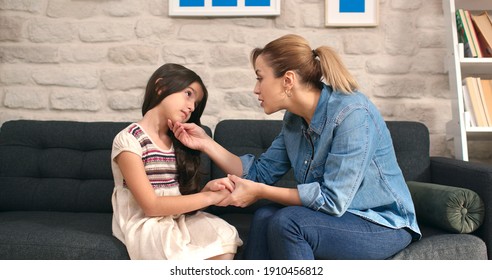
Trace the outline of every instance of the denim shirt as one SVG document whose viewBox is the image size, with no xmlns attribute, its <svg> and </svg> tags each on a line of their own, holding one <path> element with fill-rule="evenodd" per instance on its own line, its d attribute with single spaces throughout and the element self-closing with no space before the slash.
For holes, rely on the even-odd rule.
<svg viewBox="0 0 492 280">
<path fill-rule="evenodd" d="M 240 156 L 243 167 L 243 178 L 271 185 L 275 184 L 280 178 L 292 168 L 297 182 L 297 187 L 302 204 L 306 207 L 335 216 L 341 216 L 347 211 L 381 225 L 391 228 L 408 228 L 415 239 L 420 239 L 421 235 L 416 219 L 415 211 L 409 190 L 397 162 L 390 134 L 382 117 L 376 107 L 362 93 L 345 94 L 333 91 L 331 87 L 324 85 L 314 115 L 309 125 L 299 116 L 289 112 L 285 113 L 281 132 L 274 140 L 268 150 L 257 159 L 251 154 Z"/>
</svg>

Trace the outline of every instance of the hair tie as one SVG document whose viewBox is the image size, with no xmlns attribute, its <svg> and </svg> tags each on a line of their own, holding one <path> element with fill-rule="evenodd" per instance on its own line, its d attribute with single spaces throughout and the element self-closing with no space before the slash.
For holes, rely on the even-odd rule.
<svg viewBox="0 0 492 280">
<path fill-rule="evenodd" d="M 317 50 L 312 49 L 313 59 L 314 57 L 314 59 L 319 61 L 319 57 L 316 51 Z"/>
</svg>

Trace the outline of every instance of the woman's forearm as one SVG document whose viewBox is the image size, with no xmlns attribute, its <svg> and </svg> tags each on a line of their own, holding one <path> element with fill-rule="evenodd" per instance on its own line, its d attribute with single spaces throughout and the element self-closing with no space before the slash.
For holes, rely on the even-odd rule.
<svg viewBox="0 0 492 280">
<path fill-rule="evenodd" d="M 288 188 L 271 186 L 263 184 L 259 184 L 260 186 L 258 192 L 258 198 L 262 199 L 266 199 L 284 205 L 292 206 L 295 205 L 302 205 L 302 203 L 297 188 Z"/>
<path fill-rule="evenodd" d="M 242 163 L 239 157 L 230 152 L 226 149 L 216 142 L 212 140 L 204 148 L 203 152 L 208 155 L 213 162 L 222 170 L 227 174 L 233 174 L 237 176 L 241 177 L 243 172 L 242 167 Z"/>
</svg>

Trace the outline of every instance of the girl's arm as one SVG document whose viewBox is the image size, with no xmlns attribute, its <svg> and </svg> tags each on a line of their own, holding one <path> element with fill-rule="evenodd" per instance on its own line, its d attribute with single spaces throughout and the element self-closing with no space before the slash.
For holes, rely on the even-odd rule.
<svg viewBox="0 0 492 280">
<path fill-rule="evenodd" d="M 217 204 L 230 195 L 229 189 L 234 188 L 227 178 L 219 179 L 212 181 L 207 184 L 207 189 L 216 190 L 221 189 L 218 191 L 208 191 L 200 192 L 195 194 L 179 196 L 160 196 L 156 195 L 153 188 L 150 183 L 146 174 L 142 160 L 139 156 L 131 152 L 121 152 L 115 159 L 120 169 L 128 187 L 139 205 L 143 210 L 146 216 L 165 216 L 186 213 L 204 208 L 211 205 Z"/>
<path fill-rule="evenodd" d="M 198 150 L 208 155 L 213 162 L 222 170 L 226 173 L 241 176 L 243 171 L 242 168 L 242 163 L 239 157 L 233 154 L 216 142 L 209 136 L 205 132 L 201 127 L 193 123 L 181 123 L 177 122 L 173 124 L 171 121 L 168 121 L 168 125 L 178 140 L 186 146 L 192 149 Z"/>
</svg>

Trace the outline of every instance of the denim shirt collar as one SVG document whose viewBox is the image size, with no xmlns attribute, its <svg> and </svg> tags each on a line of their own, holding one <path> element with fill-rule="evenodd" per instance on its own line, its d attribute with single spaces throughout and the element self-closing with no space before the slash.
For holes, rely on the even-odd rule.
<svg viewBox="0 0 492 280">
<path fill-rule="evenodd" d="M 327 103 L 328 103 L 333 91 L 331 87 L 323 83 L 323 89 L 321 90 L 320 97 L 310 124 L 309 125 L 309 130 L 319 135 L 321 135 L 326 123 L 326 120 L 328 116 L 327 107 L 328 109 Z"/>
</svg>

